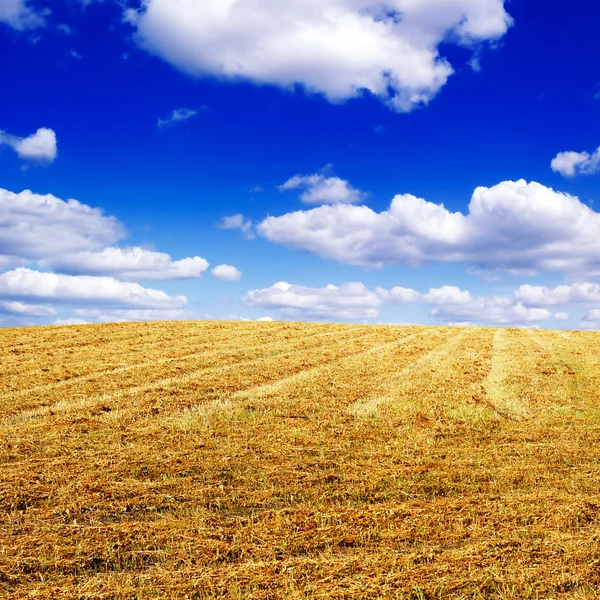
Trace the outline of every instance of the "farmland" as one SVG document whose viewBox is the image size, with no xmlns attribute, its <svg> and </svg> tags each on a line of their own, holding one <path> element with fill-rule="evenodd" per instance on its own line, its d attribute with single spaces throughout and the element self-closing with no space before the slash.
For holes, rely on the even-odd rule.
<svg viewBox="0 0 600 600">
<path fill-rule="evenodd" d="M 597 333 L 477 328 L 448 328 L 279 323 L 182 322 L 12 329 L 0 331 L 0 596 L 7 598 L 261 598 L 596 598 L 600 593 L 600 340 Z"/>
</svg>

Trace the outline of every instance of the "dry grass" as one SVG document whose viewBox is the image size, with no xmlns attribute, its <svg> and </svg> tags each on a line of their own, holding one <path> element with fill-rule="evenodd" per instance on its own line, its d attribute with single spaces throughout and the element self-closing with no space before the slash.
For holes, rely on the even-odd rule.
<svg viewBox="0 0 600 600">
<path fill-rule="evenodd" d="M 0 331 L 0 596 L 7 598 L 98 599 L 145 598 L 337 598 L 595 598 L 600 596 L 600 337 L 595 333 L 443 328 L 208 322 L 109 325 Z"/>
</svg>

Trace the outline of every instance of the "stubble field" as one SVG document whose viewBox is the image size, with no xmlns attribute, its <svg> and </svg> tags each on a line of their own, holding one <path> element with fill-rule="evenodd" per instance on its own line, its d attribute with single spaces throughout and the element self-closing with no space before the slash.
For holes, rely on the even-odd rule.
<svg viewBox="0 0 600 600">
<path fill-rule="evenodd" d="M 597 598 L 600 594 L 600 337 L 597 333 L 465 328 L 358 326 L 323 324 L 196 322 L 33 328 L 0 331 L 0 596 L 5 598 L 100 599 L 151 598 L 337 598 Z"/>
</svg>

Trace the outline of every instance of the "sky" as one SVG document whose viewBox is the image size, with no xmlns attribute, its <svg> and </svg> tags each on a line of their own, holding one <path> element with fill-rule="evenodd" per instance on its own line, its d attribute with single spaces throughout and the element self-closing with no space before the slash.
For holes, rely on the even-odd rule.
<svg viewBox="0 0 600 600">
<path fill-rule="evenodd" d="M 182 319 L 235 319 L 513 326 L 561 329 L 600 329 L 600 205 L 600 66 L 597 45 L 600 5 L 590 2 L 497 0 L 0 0 L 0 327 Z"/>
</svg>

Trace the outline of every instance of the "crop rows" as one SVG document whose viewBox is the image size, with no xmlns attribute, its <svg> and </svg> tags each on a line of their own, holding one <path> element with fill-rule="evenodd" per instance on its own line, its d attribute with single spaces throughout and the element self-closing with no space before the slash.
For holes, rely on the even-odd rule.
<svg viewBox="0 0 600 600">
<path fill-rule="evenodd" d="M 0 593 L 9 598 L 569 598 L 595 598 L 600 592 L 600 425 L 600 350 L 597 333 L 546 331 L 270 323 L 159 323 L 8 330 L 0 333 L 0 462 Z"/>
</svg>

